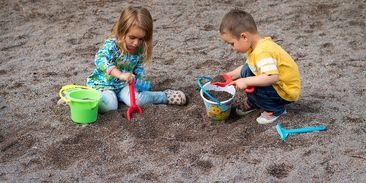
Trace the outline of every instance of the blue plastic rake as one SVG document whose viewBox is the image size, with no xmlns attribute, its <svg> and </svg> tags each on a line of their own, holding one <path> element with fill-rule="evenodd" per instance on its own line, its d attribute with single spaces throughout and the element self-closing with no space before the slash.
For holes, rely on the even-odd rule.
<svg viewBox="0 0 366 183">
<path fill-rule="evenodd" d="M 281 127 L 280 123 L 277 123 L 276 128 L 276 129 L 280 136 L 283 141 L 286 139 L 289 134 L 305 133 L 309 132 L 318 131 L 323 131 L 327 129 L 326 126 L 322 125 L 318 126 L 306 127 L 302 128 L 286 129 Z"/>
</svg>

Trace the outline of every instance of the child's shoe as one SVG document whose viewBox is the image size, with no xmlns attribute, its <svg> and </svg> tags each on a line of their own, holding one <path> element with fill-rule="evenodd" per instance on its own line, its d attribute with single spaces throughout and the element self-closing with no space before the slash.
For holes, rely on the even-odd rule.
<svg viewBox="0 0 366 183">
<path fill-rule="evenodd" d="M 168 104 L 175 105 L 185 105 L 186 103 L 186 98 L 185 94 L 181 91 L 177 90 L 165 90 L 164 92 L 166 93 L 168 101 Z"/>
<path fill-rule="evenodd" d="M 267 124 L 271 123 L 275 121 L 282 115 L 286 114 L 287 113 L 286 109 L 283 113 L 277 116 L 273 115 L 273 112 L 267 112 L 265 111 L 261 113 L 261 116 L 260 116 L 256 119 L 259 124 Z"/>
<path fill-rule="evenodd" d="M 252 107 L 252 106 L 247 103 L 249 102 L 244 102 L 243 104 L 237 107 L 236 108 L 236 114 L 240 116 L 244 116 L 256 110 L 258 108 Z"/>
</svg>

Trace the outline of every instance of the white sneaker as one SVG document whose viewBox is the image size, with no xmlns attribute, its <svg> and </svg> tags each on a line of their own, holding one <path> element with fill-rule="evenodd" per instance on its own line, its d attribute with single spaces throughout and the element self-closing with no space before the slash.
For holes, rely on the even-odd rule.
<svg viewBox="0 0 366 183">
<path fill-rule="evenodd" d="M 265 111 L 261 113 L 261 115 L 256 119 L 259 124 L 267 124 L 271 123 L 275 121 L 281 116 L 287 113 L 286 109 L 283 113 L 277 116 L 274 116 L 273 113 L 269 113 Z"/>
</svg>

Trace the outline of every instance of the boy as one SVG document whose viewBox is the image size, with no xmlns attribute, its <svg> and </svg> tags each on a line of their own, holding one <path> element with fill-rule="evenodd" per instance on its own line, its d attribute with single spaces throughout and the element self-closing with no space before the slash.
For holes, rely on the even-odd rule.
<svg viewBox="0 0 366 183">
<path fill-rule="evenodd" d="M 232 10 L 223 17 L 220 27 L 220 33 L 222 38 L 226 43 L 231 45 L 234 51 L 242 53 L 247 53 L 247 60 L 245 64 L 227 73 L 233 80 L 230 84 L 235 86 L 237 90 L 242 90 L 250 86 L 255 88 L 254 93 L 248 93 L 248 100 L 242 104 L 242 109 L 237 109 L 238 115 L 244 115 L 258 108 L 264 110 L 257 119 L 258 124 L 266 124 L 274 122 L 281 115 L 286 114 L 285 105 L 298 100 L 300 93 L 300 76 L 297 65 L 288 53 L 278 45 L 272 41 L 270 37 L 266 37 L 262 38 L 258 32 L 253 17 L 247 12 L 239 10 Z"/>
</svg>

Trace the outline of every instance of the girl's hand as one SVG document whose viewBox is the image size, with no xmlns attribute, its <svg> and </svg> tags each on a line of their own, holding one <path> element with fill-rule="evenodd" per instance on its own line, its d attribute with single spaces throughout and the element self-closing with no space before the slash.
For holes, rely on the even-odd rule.
<svg viewBox="0 0 366 183">
<path fill-rule="evenodd" d="M 124 81 L 128 82 L 126 83 L 131 83 L 135 77 L 135 75 L 131 73 L 123 73 L 119 75 L 118 79 Z"/>
<path fill-rule="evenodd" d="M 248 87 L 249 87 L 247 83 L 246 82 L 246 78 L 242 78 L 238 79 L 229 83 L 229 85 L 234 85 L 237 90 L 243 90 Z"/>
</svg>

